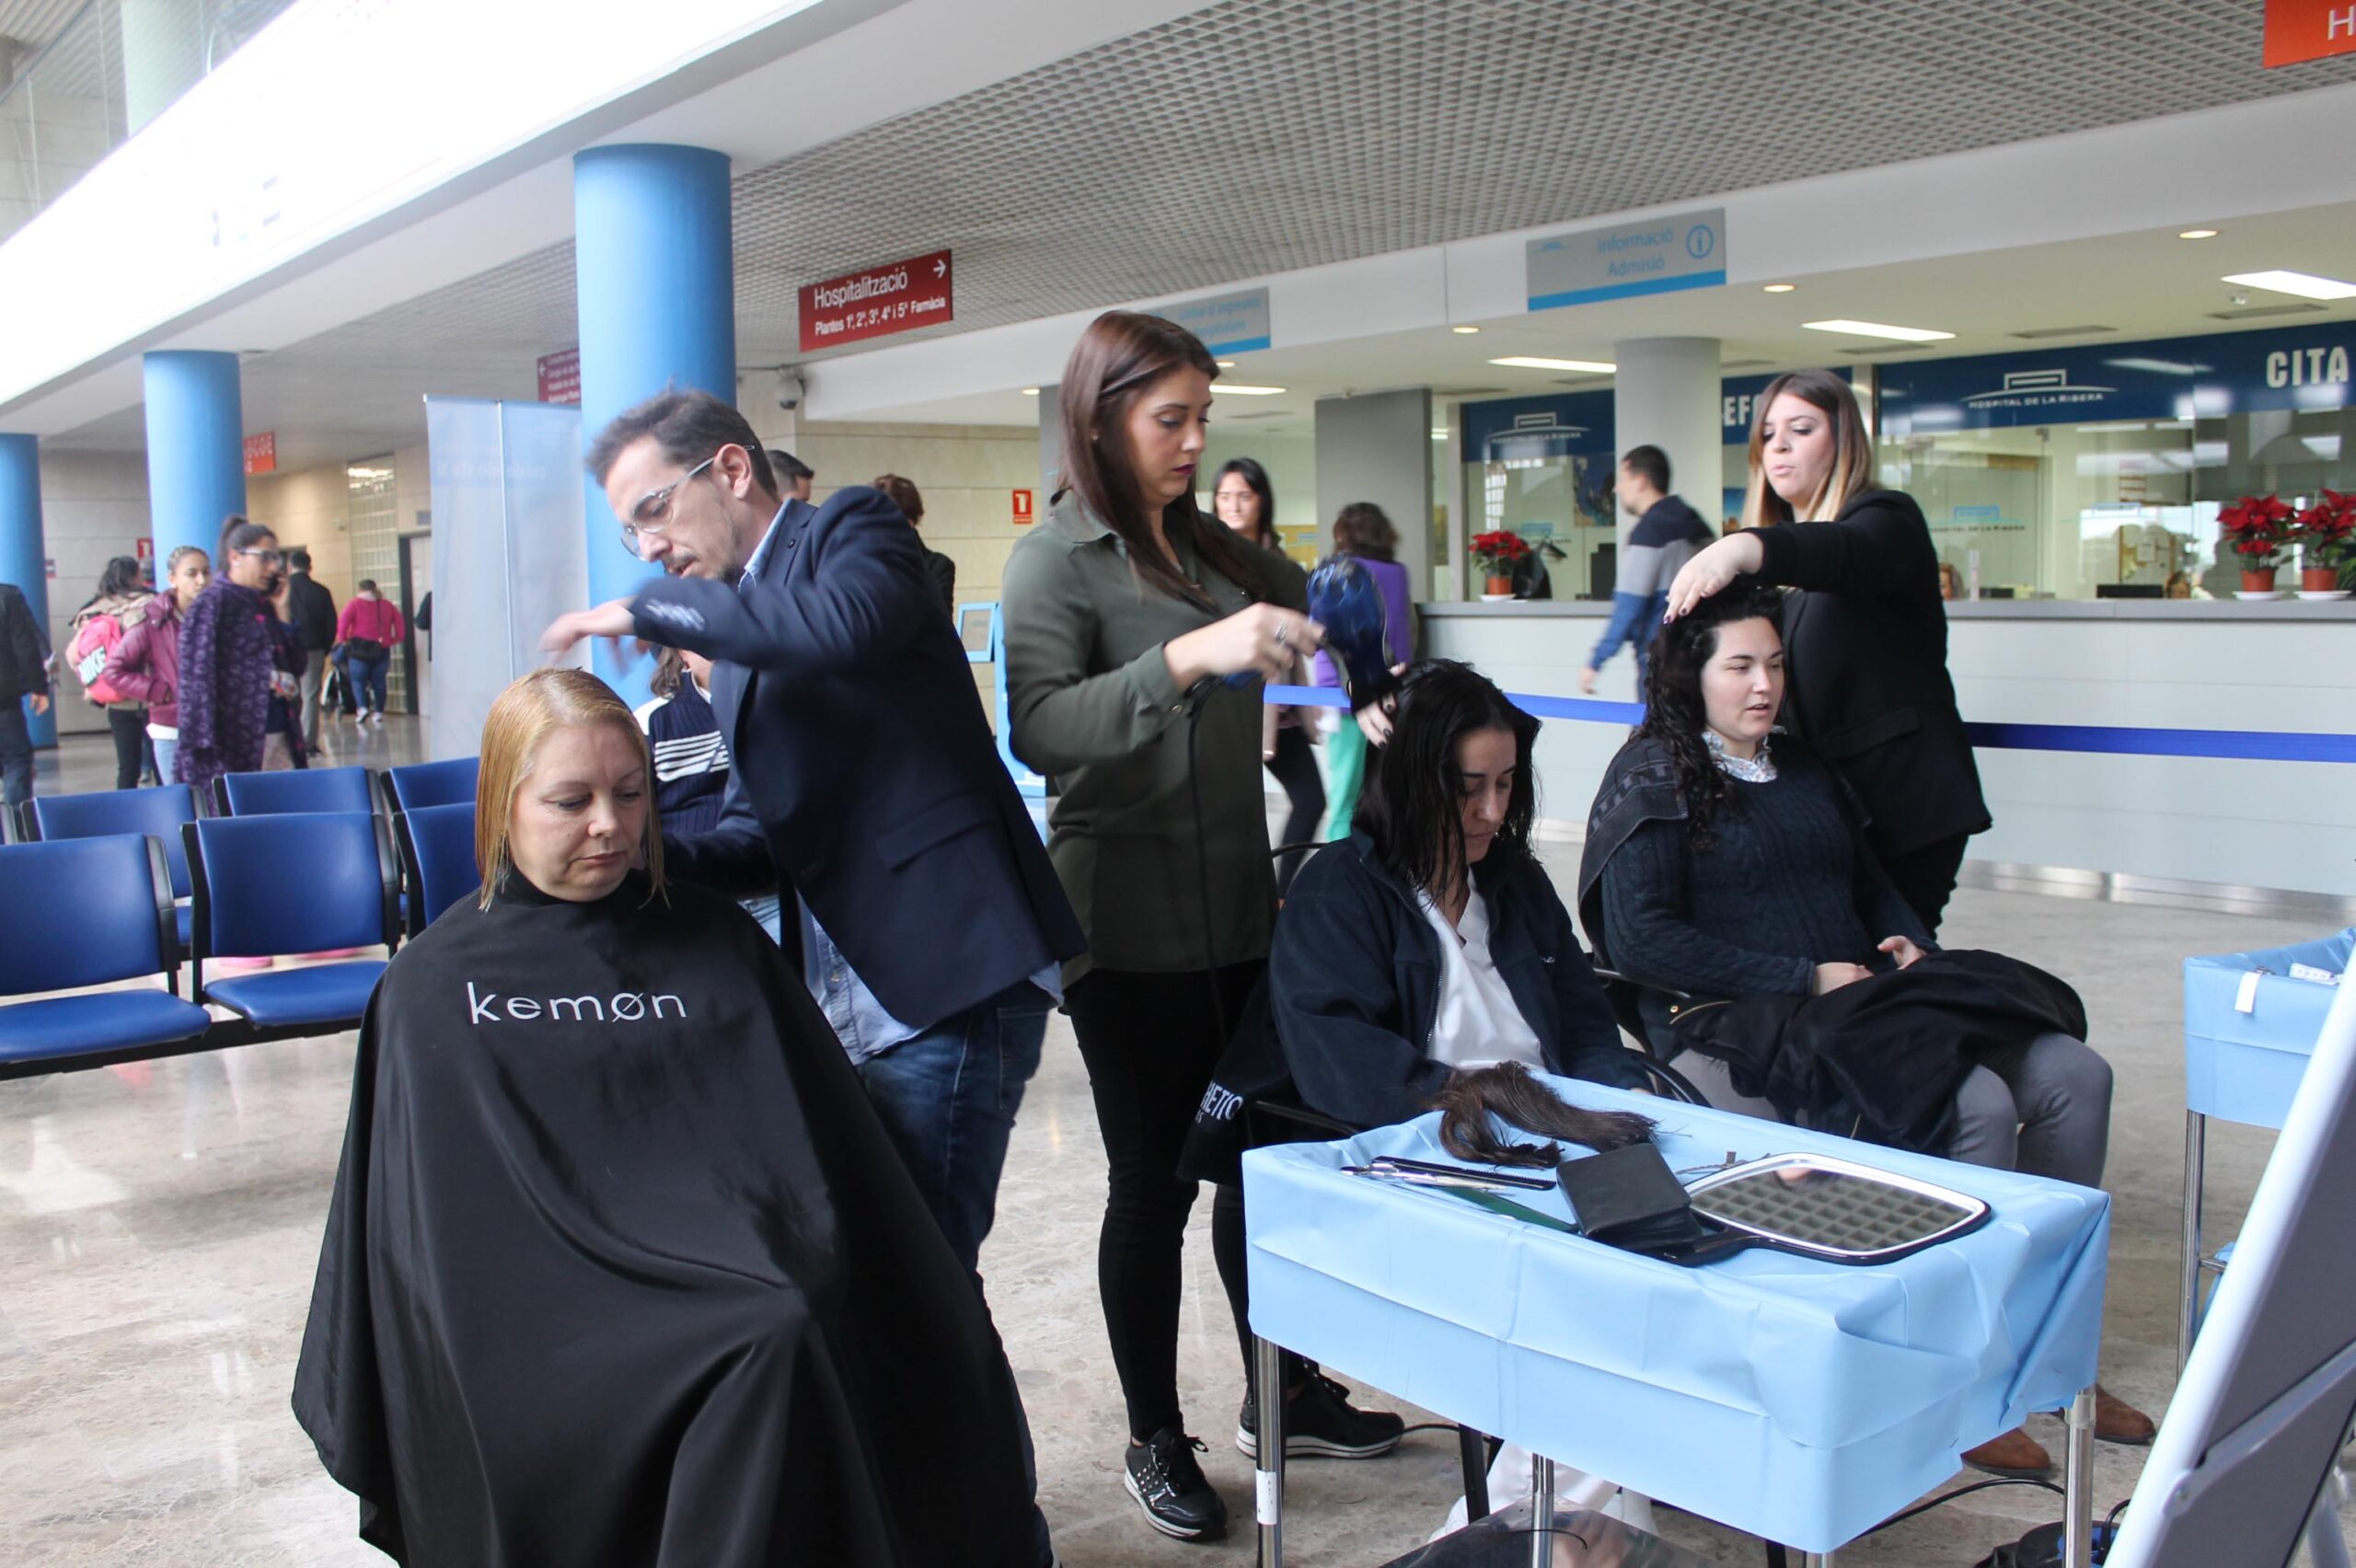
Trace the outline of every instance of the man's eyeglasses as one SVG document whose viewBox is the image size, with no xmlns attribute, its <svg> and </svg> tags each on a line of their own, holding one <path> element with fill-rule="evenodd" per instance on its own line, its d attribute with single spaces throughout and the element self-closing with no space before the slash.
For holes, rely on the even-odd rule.
<svg viewBox="0 0 2356 1568">
<path fill-rule="evenodd" d="M 623 520 L 621 531 L 626 547 L 633 556 L 641 556 L 641 535 L 659 535 L 669 526 L 674 500 L 679 489 L 712 467 L 719 455 L 717 452 L 676 480 L 641 497 Z"/>
<path fill-rule="evenodd" d="M 234 553 L 259 559 L 266 566 L 276 567 L 285 564 L 285 553 L 279 549 L 237 548 Z"/>
</svg>

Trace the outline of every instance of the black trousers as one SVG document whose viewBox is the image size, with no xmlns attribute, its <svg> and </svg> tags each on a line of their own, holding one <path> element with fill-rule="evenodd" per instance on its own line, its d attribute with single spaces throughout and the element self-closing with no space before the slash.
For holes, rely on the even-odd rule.
<svg viewBox="0 0 2356 1568">
<path fill-rule="evenodd" d="M 1215 985 L 1231 1027 L 1265 964 L 1255 961 L 1210 973 L 1159 974 L 1094 970 L 1068 987 L 1065 1005 L 1087 1068 L 1109 1167 L 1107 1205 L 1100 1235 L 1099 1284 L 1113 1358 L 1120 1380 L 1133 1438 L 1143 1441 L 1162 1429 L 1185 1430 L 1177 1391 L 1176 1354 L 1182 1301 L 1184 1236 L 1199 1183 L 1180 1180 L 1176 1168 L 1192 1120 L 1226 1044 L 1212 995 Z M 1215 1228 L 1230 1230 L 1213 1247 L 1231 1303 L 1243 1298 L 1241 1192 L 1228 1215 L 1215 1207 Z"/>
<path fill-rule="evenodd" d="M 110 707 L 106 712 L 117 762 L 115 790 L 128 790 L 139 787 L 147 749 L 145 728 L 146 717 L 144 709 L 124 709 Z"/>
<path fill-rule="evenodd" d="M 1957 835 L 1884 859 L 1884 867 L 1901 895 L 1916 912 L 1928 932 L 1935 938 L 1944 910 L 1955 888 L 1969 835 Z"/>
<path fill-rule="evenodd" d="M 1285 790 L 1290 806 L 1278 846 L 1299 844 L 1312 846 L 1326 806 L 1325 795 L 1312 744 L 1305 729 L 1289 724 L 1278 727 L 1276 756 L 1265 765 Z M 1290 882 L 1311 850 L 1305 849 L 1280 857 L 1276 867 L 1276 894 L 1280 900 L 1288 893 Z M 1303 715 L 1302 723 L 1314 722 L 1313 715 Z"/>
</svg>

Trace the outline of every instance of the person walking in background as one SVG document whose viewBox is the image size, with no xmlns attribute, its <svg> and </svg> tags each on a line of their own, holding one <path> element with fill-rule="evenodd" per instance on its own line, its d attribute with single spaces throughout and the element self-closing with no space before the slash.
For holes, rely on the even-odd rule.
<svg viewBox="0 0 2356 1568">
<path fill-rule="evenodd" d="M 1360 502 L 1343 507 L 1334 525 L 1334 554 L 1352 557 L 1373 577 L 1384 599 L 1388 644 L 1394 665 L 1411 663 L 1415 656 L 1409 578 L 1405 569 L 1395 561 L 1397 530 L 1379 506 Z M 1360 727 L 1345 718 L 1330 731 L 1328 752 L 1328 818 L 1322 837 L 1328 842 L 1347 839 L 1365 770 L 1368 742 Z M 1320 651 L 1314 660 L 1314 685 L 1339 689 L 1343 684 L 1328 654 Z"/>
<path fill-rule="evenodd" d="M 1196 1462 L 1176 1385 L 1184 1233 L 1199 1184 L 1177 1174 L 1182 1148 L 1215 1068 L 1265 967 L 1276 908 L 1260 768 L 1260 682 L 1288 678 L 1298 652 L 1322 635 L 1261 551 L 1198 513 L 1195 482 L 1218 367 L 1191 332 L 1154 316 L 1112 311 L 1093 320 L 1073 351 L 1062 377 L 1062 483 L 1045 519 L 1015 544 L 1005 571 L 1006 670 L 1013 755 L 1059 781 L 1047 850 L 1089 936 L 1087 958 L 1066 968 L 1066 1006 L 1089 1077 L 1110 1173 L 1099 1252 L 1099 1288 L 1128 1425 L 1122 1481 L 1152 1528 L 1181 1540 L 1214 1540 L 1227 1531 L 1227 1507 Z M 1365 1457 L 1397 1446 L 1402 1423 L 1353 1410 L 1323 1378 L 1288 1390 L 1287 1432 Z M 1223 1189 L 1213 1211 L 1214 1251 L 1233 1308 L 1244 1297 L 1242 1203 Z"/>
<path fill-rule="evenodd" d="M 27 719 L 27 708 L 36 716 L 47 713 L 52 706 L 47 641 L 24 594 L 14 584 L 0 582 L 0 803 L 13 808 L 33 794 L 33 751 Z"/>
<path fill-rule="evenodd" d="M 911 526 L 919 528 L 925 512 L 920 493 L 913 482 L 895 474 L 885 474 L 873 480 L 873 486 L 897 506 Z M 922 545 L 926 575 L 940 597 L 945 611 L 954 617 L 956 563 L 952 557 Z"/>
<path fill-rule="evenodd" d="M 167 783 L 174 781 L 178 750 L 180 679 L 180 636 L 186 615 L 210 582 L 210 562 L 204 551 L 195 546 L 180 546 L 167 559 L 165 591 L 150 598 L 109 658 L 102 675 L 107 684 L 125 698 L 146 705 L 146 735 L 154 749 L 157 779 Z"/>
<path fill-rule="evenodd" d="M 654 770 L 655 807 L 667 831 L 687 836 L 716 828 L 723 810 L 732 760 L 708 695 L 712 663 L 702 654 L 668 648 L 661 650 L 650 685 L 654 697 L 635 710 L 635 717 L 649 740 Z M 739 900 L 759 922 L 774 942 L 780 937 L 780 897 L 773 892 Z"/>
<path fill-rule="evenodd" d="M 1947 667 L 1947 619 L 1940 596 L 1939 559 L 1921 507 L 1904 492 L 1877 488 L 1876 455 L 1850 386 L 1827 371 L 1801 371 L 1777 376 L 1758 399 L 1749 445 L 1750 477 L 1741 530 L 1702 549 L 1671 582 L 1667 616 L 1673 619 L 1746 576 L 1801 590 L 1784 600 L 1781 629 L 1790 673 L 1785 718 L 1859 797 L 1869 820 L 1866 841 L 1933 937 L 1957 881 L 1967 841 L 1992 823 Z"/>
<path fill-rule="evenodd" d="M 771 465 L 773 477 L 784 500 L 804 505 L 811 504 L 814 477 L 814 469 L 783 449 L 768 449 L 767 454 Z"/>
<path fill-rule="evenodd" d="M 1264 705 L 1262 719 L 1262 755 L 1264 766 L 1286 791 L 1289 809 L 1277 847 L 1311 844 L 1325 809 L 1325 791 L 1312 748 L 1320 734 L 1317 709 Z M 1276 525 L 1276 501 L 1264 467 L 1251 458 L 1235 458 L 1221 467 L 1212 496 L 1218 520 L 1243 538 L 1286 562 Z M 1281 902 L 1309 851 L 1302 849 L 1281 857 L 1276 869 L 1276 894 Z"/>
<path fill-rule="evenodd" d="M 359 723 L 382 723 L 385 714 L 387 673 L 393 646 L 403 640 L 407 629 L 399 610 L 382 596 L 374 579 L 363 579 L 336 622 L 335 640 L 343 649 L 350 677 L 358 693 Z"/>
<path fill-rule="evenodd" d="M 331 593 L 312 577 L 312 559 L 307 549 L 297 548 L 288 553 L 287 599 L 292 621 L 306 654 L 298 704 L 306 752 L 317 753 L 320 743 L 322 695 L 329 665 L 329 653 L 338 640 L 339 614 Z"/>
<path fill-rule="evenodd" d="M 1667 455 L 1657 446 L 1641 445 L 1630 450 L 1618 464 L 1616 490 L 1620 505 L 1635 522 L 1619 548 L 1612 615 L 1578 677 L 1580 690 L 1590 697 L 1596 691 L 1598 674 L 1624 643 L 1632 644 L 1637 667 L 1636 688 L 1644 691 L 1649 644 L 1667 605 L 1669 584 L 1688 560 L 1715 539 L 1705 521 L 1684 502 L 1669 490 L 1673 475 Z"/>
<path fill-rule="evenodd" d="M 89 700 L 105 710 L 116 756 L 115 790 L 138 788 L 148 752 L 145 706 L 117 690 L 103 677 L 107 661 L 155 595 L 148 586 L 137 559 L 120 555 L 108 561 L 95 594 L 72 617 L 68 652 Z"/>
<path fill-rule="evenodd" d="M 218 551 L 222 567 L 186 613 L 179 640 L 180 687 L 175 778 L 194 788 L 201 804 L 208 801 L 213 781 L 226 773 L 294 767 L 300 757 L 301 738 L 285 698 L 298 692 L 304 656 L 299 644 L 273 610 L 271 598 L 284 574 L 284 559 L 269 527 L 233 514 L 225 524 Z"/>
</svg>

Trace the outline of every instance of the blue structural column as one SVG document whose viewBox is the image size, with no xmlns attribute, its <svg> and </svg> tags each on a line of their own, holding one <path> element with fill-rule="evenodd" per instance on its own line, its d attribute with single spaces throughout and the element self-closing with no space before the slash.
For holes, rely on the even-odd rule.
<svg viewBox="0 0 2356 1568">
<path fill-rule="evenodd" d="M 733 245 L 729 159 L 720 152 L 683 146 L 631 144 L 590 148 L 575 156 L 576 260 L 581 400 L 584 447 L 615 415 L 665 388 L 699 389 L 735 403 Z M 621 542 L 618 523 L 595 479 L 584 487 L 589 584 L 594 603 L 626 596 L 653 571 L 629 554 Z M 647 670 L 642 663 L 625 668 L 602 643 L 594 655 L 598 673 L 634 703 L 646 697 Z"/>
<path fill-rule="evenodd" d="M 20 588 L 45 638 L 50 633 L 47 571 L 36 438 L 29 435 L 0 434 L 0 581 Z M 54 710 L 35 717 L 27 707 L 27 714 L 33 744 L 44 748 L 55 744 Z"/>
<path fill-rule="evenodd" d="M 246 512 L 241 386 L 237 355 L 232 352 L 200 351 L 156 351 L 144 357 L 144 409 L 154 559 L 158 572 L 176 548 L 191 544 L 214 556 L 224 519 Z"/>
</svg>

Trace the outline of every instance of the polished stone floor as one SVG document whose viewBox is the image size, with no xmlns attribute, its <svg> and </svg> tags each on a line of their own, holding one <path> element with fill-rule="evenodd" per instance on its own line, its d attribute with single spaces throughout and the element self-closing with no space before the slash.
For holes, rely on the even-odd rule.
<svg viewBox="0 0 2356 1568">
<path fill-rule="evenodd" d="M 352 1503 L 323 1475 L 286 1406 L 347 1102 L 349 1036 L 0 1085 L 0 1565 L 230 1564 L 271 1568 L 382 1562 L 353 1539 Z M 1952 945 L 1997 947 L 2032 957 L 2081 986 L 2095 1023 L 2095 1042 L 2119 1067 L 2109 1182 L 2115 1199 L 2105 1376 L 2111 1388 L 2158 1415 L 2172 1384 L 2182 1105 L 2177 963 L 2184 953 L 2252 949 L 2315 934 L 2285 922 L 1965 890 L 1945 933 Z M 1036 1431 L 1045 1508 L 1071 1568 L 1250 1560 L 1247 1531 L 1208 1549 L 1172 1543 L 1147 1531 L 1119 1483 L 1122 1418 L 1096 1304 L 1092 1257 L 1103 1167 L 1083 1071 L 1060 1018 L 1018 1126 L 985 1274 Z M 1434 1432 L 1374 1463 L 1299 1462 L 1288 1488 L 1288 1560 L 1309 1568 L 1380 1563 L 1410 1549 L 1436 1525 L 1458 1492 L 1452 1435 Z M 1250 1517 L 1250 1469 L 1230 1442 L 1241 1377 L 1226 1307 L 1210 1262 L 1205 1204 L 1189 1239 L 1181 1369 L 1191 1423 L 1211 1446 L 1205 1464 L 1240 1521 Z M 2015 1487 L 1978 1494 L 1840 1553 L 1842 1565 L 1970 1565 L 1992 1545 L 2059 1513 L 2046 1493 Z M 2223 1126 L 2213 1136 L 2210 1190 L 2221 1238 L 2246 1201 L 2270 1141 L 2267 1135 Z M 42 764 L 42 790 L 103 787 L 112 767 L 102 741 L 75 741 Z M 1715 1562 L 1760 1562 L 1748 1538 L 1664 1510 L 1662 1533 Z M 361 738 L 344 726 L 329 760 L 383 764 L 416 755 L 415 722 L 398 720 Z M 2141 1454 L 2102 1449 L 2096 1493 L 2105 1506 L 2132 1488 Z M 2059 1424 L 2042 1419 L 2032 1429 L 2059 1451 Z"/>
</svg>

